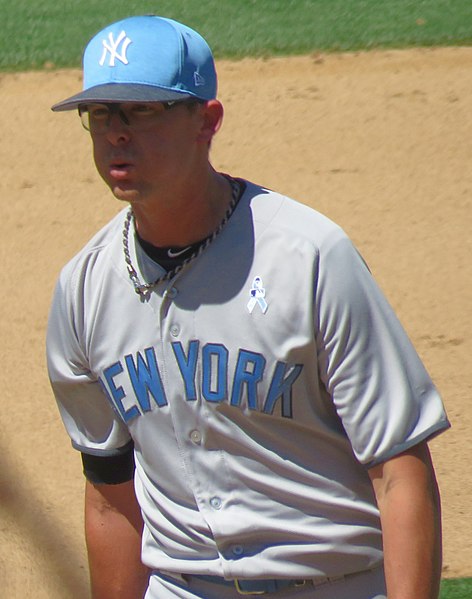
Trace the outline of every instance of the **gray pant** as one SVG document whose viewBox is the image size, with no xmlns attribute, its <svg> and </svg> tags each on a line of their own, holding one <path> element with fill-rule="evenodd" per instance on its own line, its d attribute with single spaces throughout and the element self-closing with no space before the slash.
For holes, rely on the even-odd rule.
<svg viewBox="0 0 472 599">
<path fill-rule="evenodd" d="M 379 567 L 374 570 L 370 570 L 342 578 L 332 582 L 328 582 L 315 586 L 297 587 L 263 595 L 246 595 L 247 599 L 262 597 L 278 599 L 310 599 L 387 599 L 383 568 Z M 202 580 L 197 577 L 189 577 L 187 580 L 161 576 L 154 574 L 144 599 L 242 599 L 243 595 L 239 594 L 235 587 Z"/>
</svg>

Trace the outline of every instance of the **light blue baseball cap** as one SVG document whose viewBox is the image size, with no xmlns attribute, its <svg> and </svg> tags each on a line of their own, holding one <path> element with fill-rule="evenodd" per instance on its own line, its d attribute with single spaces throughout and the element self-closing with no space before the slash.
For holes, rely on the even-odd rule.
<svg viewBox="0 0 472 599">
<path fill-rule="evenodd" d="M 85 49 L 83 60 L 83 91 L 52 106 L 52 111 L 62 111 L 74 109 L 85 103 L 176 101 L 192 98 L 206 100 L 215 99 L 217 91 L 217 79 L 212 52 L 204 38 L 194 30 L 174 20 L 156 16 L 135 16 L 119 21 L 108 26 L 92 38 Z"/>
</svg>

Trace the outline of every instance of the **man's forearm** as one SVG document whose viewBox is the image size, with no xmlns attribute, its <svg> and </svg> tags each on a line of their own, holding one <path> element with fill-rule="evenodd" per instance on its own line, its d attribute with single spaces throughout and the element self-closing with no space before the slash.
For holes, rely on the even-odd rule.
<svg viewBox="0 0 472 599">
<path fill-rule="evenodd" d="M 388 595 L 388 599 L 437 599 L 439 595 L 442 559 L 441 550 L 441 523 L 439 494 L 427 448 L 421 446 L 394 459 L 391 464 L 386 465 L 384 485 L 377 485 L 376 491 L 381 516 L 384 550 L 384 561 Z"/>
<path fill-rule="evenodd" d="M 384 507 L 382 517 L 385 569 L 389 599 L 438 599 L 441 570 L 441 541 L 438 506 L 428 498 L 422 498 L 399 489 L 390 491 L 391 496 Z M 395 495 L 403 495 L 397 499 Z"/>
<path fill-rule="evenodd" d="M 86 495 L 85 524 L 91 586 L 92 599 L 140 599 L 144 596 L 148 582 L 149 571 L 142 563 L 140 558 L 142 522 L 131 482 L 120 485 L 92 485 L 87 482 Z"/>
</svg>

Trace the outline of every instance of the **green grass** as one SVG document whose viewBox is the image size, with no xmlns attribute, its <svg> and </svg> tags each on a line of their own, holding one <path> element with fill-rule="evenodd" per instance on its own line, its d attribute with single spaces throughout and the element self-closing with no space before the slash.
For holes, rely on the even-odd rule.
<svg viewBox="0 0 472 599">
<path fill-rule="evenodd" d="M 472 595 L 472 578 L 465 578 L 463 579 L 451 579 L 443 580 L 441 586 L 441 590 L 440 599 L 471 599 Z"/>
<path fill-rule="evenodd" d="M 79 66 L 83 47 L 87 40 L 103 26 L 114 20 L 134 14 L 156 13 L 183 21 L 200 31 L 209 41 L 217 57 L 232 57 L 300 54 L 318 51 L 341 51 L 388 47 L 444 45 L 470 45 L 472 41 L 472 0 L 183 0 L 15 0 L 0 0 L 2 19 L 2 32 L 0 38 L 0 70 L 22 70 L 42 68 L 46 65 L 60 67 Z"/>
</svg>

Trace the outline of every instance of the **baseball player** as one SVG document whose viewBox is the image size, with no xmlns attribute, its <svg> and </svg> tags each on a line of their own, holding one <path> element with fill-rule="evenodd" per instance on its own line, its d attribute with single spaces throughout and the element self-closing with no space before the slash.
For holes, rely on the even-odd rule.
<svg viewBox="0 0 472 599">
<path fill-rule="evenodd" d="M 114 195 L 126 205 L 61 271 L 50 312 L 47 343 L 49 375 L 62 417 L 74 447 L 81 452 L 86 480 L 86 535 L 93 599 L 235 598 L 255 595 L 307 599 L 437 599 L 441 568 L 441 540 L 438 490 L 426 442 L 449 427 L 441 399 L 400 324 L 353 244 L 338 226 L 314 210 L 252 182 L 215 171 L 209 160 L 209 148 L 223 117 L 211 49 L 197 32 L 173 20 L 145 15 L 113 23 L 95 36 L 84 51 L 84 90 L 52 107 L 56 111 L 78 109 L 84 127 L 91 133 L 96 168 Z"/>
</svg>

